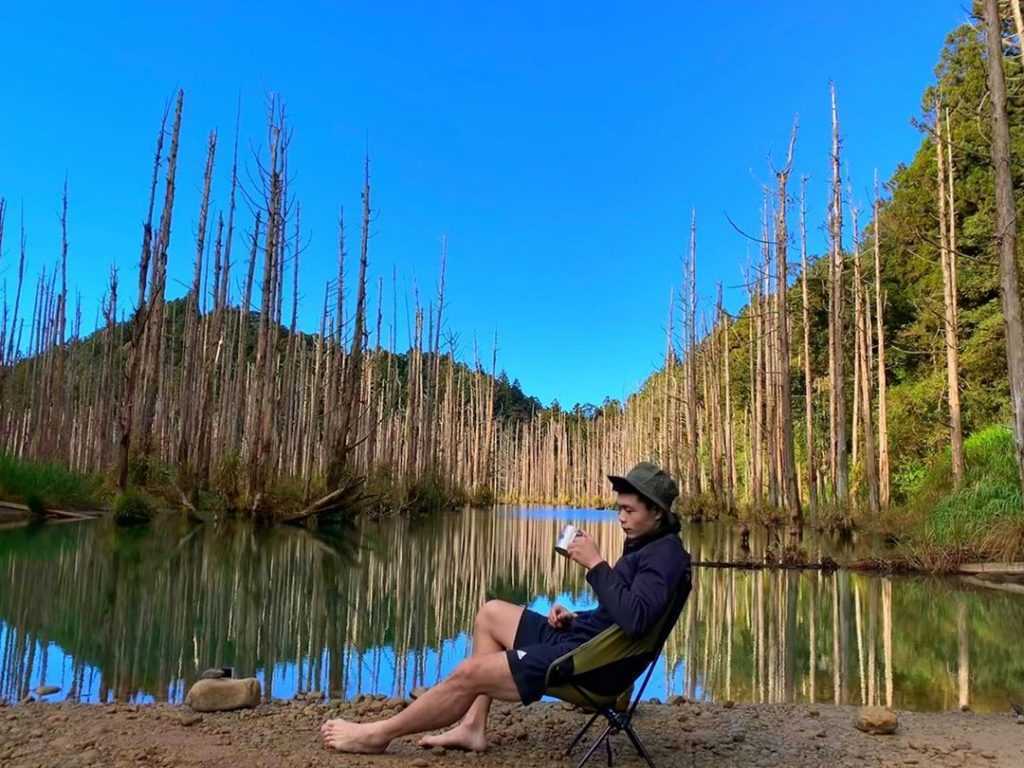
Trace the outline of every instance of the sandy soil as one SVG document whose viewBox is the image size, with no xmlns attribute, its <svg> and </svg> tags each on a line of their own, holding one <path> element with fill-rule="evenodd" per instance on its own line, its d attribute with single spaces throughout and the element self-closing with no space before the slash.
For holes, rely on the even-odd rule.
<svg viewBox="0 0 1024 768">
<path fill-rule="evenodd" d="M 0 766 L 15 768 L 34 766 L 86 767 L 91 766 L 242 766 L 249 768 L 288 766 L 359 766 L 378 768 L 402 766 L 576 766 L 561 754 L 585 715 L 560 704 L 538 704 L 527 708 L 496 704 L 491 717 L 493 744 L 483 755 L 418 749 L 411 738 L 394 744 L 385 756 L 349 756 L 328 752 L 318 740 L 318 726 L 327 716 L 374 719 L 405 705 L 397 700 L 368 700 L 355 704 L 302 700 L 269 704 L 238 712 L 197 715 L 181 707 L 162 704 L 140 706 L 30 703 L 0 708 Z M 924 766 L 1024 766 L 1024 727 L 1012 714 L 934 713 L 900 713 L 897 734 L 873 737 L 852 727 L 857 708 L 832 706 L 683 704 L 642 704 L 634 724 L 660 766 L 769 767 Z M 637 766 L 642 764 L 620 734 L 615 740 L 616 765 Z M 603 756 L 594 756 L 591 766 L 604 766 Z"/>
</svg>

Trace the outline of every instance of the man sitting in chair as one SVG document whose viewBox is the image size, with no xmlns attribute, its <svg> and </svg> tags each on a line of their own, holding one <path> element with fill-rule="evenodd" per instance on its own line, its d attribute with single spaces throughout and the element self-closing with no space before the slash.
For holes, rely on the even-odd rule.
<svg viewBox="0 0 1024 768">
<path fill-rule="evenodd" d="M 548 670 L 553 662 L 616 624 L 630 639 L 650 632 L 674 605 L 677 613 L 690 588 L 690 559 L 678 536 L 680 524 L 670 508 L 679 491 L 672 477 L 651 463 L 641 462 L 624 477 L 608 476 L 617 495 L 618 518 L 626 537 L 623 553 L 613 568 L 607 563 L 590 536 L 581 531 L 568 547 L 568 557 L 587 569 L 586 578 L 597 597 L 598 609 L 574 614 L 556 603 L 547 617 L 500 600 L 489 600 L 476 614 L 471 657 L 459 664 L 450 677 L 428 690 L 400 713 L 382 721 L 360 724 L 337 719 L 325 722 L 320 730 L 327 746 L 343 752 L 380 753 L 396 738 L 459 724 L 442 734 L 422 737 L 420 745 L 481 751 L 487 748 L 486 725 L 491 699 L 530 704 L 544 695 Z M 609 692 L 625 691 L 641 671 L 627 663 L 601 672 L 601 685 Z"/>
</svg>

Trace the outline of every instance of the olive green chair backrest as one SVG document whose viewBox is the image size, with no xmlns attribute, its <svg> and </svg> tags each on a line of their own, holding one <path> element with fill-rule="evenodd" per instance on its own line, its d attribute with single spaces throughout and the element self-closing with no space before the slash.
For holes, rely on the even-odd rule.
<svg viewBox="0 0 1024 768">
<path fill-rule="evenodd" d="M 634 680 L 658 657 L 666 639 L 679 617 L 690 591 L 690 582 L 688 578 L 680 586 L 679 593 L 660 620 L 643 635 L 631 638 L 616 624 L 556 660 L 549 666 L 546 678 L 546 694 L 588 709 L 596 707 L 613 707 L 618 710 L 624 710 L 628 707 L 633 688 L 632 683 L 624 690 L 611 692 L 607 691 L 598 692 L 593 689 L 593 681 L 599 678 L 600 670 L 620 663 L 633 661 L 631 668 L 635 670 Z"/>
</svg>

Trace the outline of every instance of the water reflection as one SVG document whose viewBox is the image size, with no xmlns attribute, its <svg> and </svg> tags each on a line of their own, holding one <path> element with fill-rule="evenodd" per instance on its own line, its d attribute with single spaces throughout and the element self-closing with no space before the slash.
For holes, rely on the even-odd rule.
<svg viewBox="0 0 1024 768">
<path fill-rule="evenodd" d="M 610 512 L 535 509 L 457 514 L 417 525 L 396 521 L 313 534 L 301 529 L 165 525 L 151 531 L 121 531 L 105 524 L 66 525 L 0 532 L 0 698 L 17 701 L 40 684 L 60 685 L 63 694 L 84 700 L 181 700 L 187 685 L 206 667 L 225 664 L 261 678 L 265 697 L 289 697 L 300 691 L 318 690 L 351 697 L 361 692 L 399 695 L 444 676 L 469 652 L 468 632 L 478 605 L 491 596 L 546 609 L 553 599 L 586 608 L 592 600 L 580 570 L 551 551 L 559 526 L 575 520 L 594 535 L 603 551 L 614 557 L 621 548 L 622 535 Z M 911 709 L 948 709 L 965 703 L 977 710 L 1001 710 L 1024 686 L 1024 664 L 1015 653 L 1024 619 L 1024 599 L 1016 595 L 973 588 L 956 581 L 881 577 L 843 572 L 748 571 L 699 568 L 688 607 L 670 639 L 649 691 L 662 699 L 678 692 L 693 698 L 746 701 L 825 701 L 886 704 Z M 707 525 L 684 532 L 695 561 L 732 560 L 743 554 L 739 534 L 727 526 Z M 757 530 L 749 539 L 755 560 L 780 543 Z M 831 542 L 804 541 L 811 557 L 839 553 Z"/>
</svg>

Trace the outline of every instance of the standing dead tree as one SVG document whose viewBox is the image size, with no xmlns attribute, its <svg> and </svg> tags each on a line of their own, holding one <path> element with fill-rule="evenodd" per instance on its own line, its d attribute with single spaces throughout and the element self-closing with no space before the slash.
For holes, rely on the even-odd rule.
<svg viewBox="0 0 1024 768">
<path fill-rule="evenodd" d="M 793 523 L 799 525 L 802 521 L 802 510 L 798 490 L 794 451 L 791 405 L 790 351 L 788 310 L 786 298 L 788 284 L 787 265 L 788 238 L 787 211 L 788 204 L 787 188 L 798 131 L 798 121 L 794 121 L 784 166 L 776 172 L 777 186 L 777 204 L 775 225 L 777 312 L 776 330 L 778 381 L 777 416 L 782 506 L 790 515 Z"/>
<path fill-rule="evenodd" d="M 844 283 L 843 279 L 844 257 L 842 241 L 842 194 L 841 177 L 840 134 L 835 84 L 831 85 L 832 119 L 832 191 L 829 214 L 830 252 L 829 309 L 829 371 L 830 415 L 830 462 L 834 502 L 842 508 L 846 507 L 849 494 L 849 471 L 847 445 L 843 347 L 844 337 Z"/>
<path fill-rule="evenodd" d="M 947 151 L 948 138 L 944 126 L 942 103 L 937 101 L 935 133 L 938 211 L 940 238 L 939 251 L 943 280 L 944 318 L 943 322 L 946 357 L 949 421 L 953 479 L 956 487 L 962 485 L 965 469 L 959 384 L 959 348 L 957 270 L 955 247 L 955 214 L 951 192 L 952 175 L 950 169 L 947 173 L 947 163 L 953 158 Z"/>
<path fill-rule="evenodd" d="M 987 45 L 987 74 L 990 98 L 992 136 L 991 155 L 995 173 L 996 224 L 995 237 L 1000 267 L 1000 296 L 1004 319 L 1011 404 L 1012 408 L 1017 462 L 1021 483 L 1024 488 L 1024 314 L 1021 307 L 1021 288 L 1016 257 L 1016 212 L 1010 161 L 1010 140 L 1007 107 L 1006 83 L 1004 77 L 1001 26 L 997 0 L 983 0 L 983 13 Z"/>
</svg>

